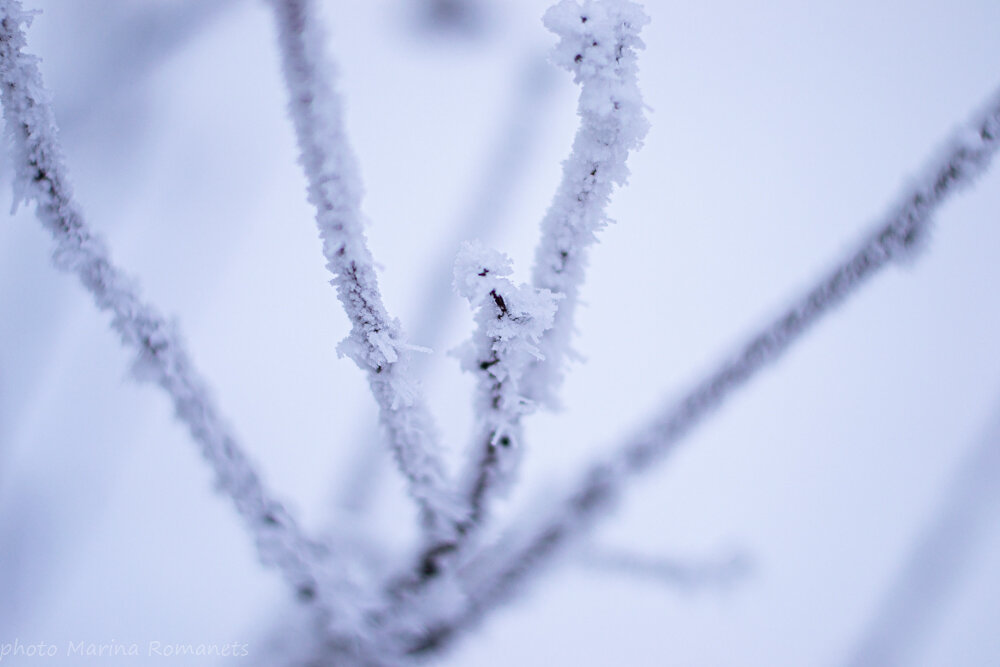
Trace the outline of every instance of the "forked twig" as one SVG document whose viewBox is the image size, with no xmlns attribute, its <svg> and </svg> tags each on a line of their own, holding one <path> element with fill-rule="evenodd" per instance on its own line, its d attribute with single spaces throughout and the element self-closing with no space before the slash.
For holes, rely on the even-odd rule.
<svg viewBox="0 0 1000 667">
<path fill-rule="evenodd" d="M 817 322 L 896 260 L 909 258 L 929 228 L 932 214 L 950 197 L 986 171 L 1000 146 L 1000 91 L 996 92 L 984 109 L 955 134 L 947 149 L 935 156 L 887 215 L 882 218 L 863 242 L 785 311 L 744 343 L 713 372 L 622 444 L 610 455 L 592 464 L 562 498 L 542 511 L 512 522 L 508 533 L 492 547 L 486 548 L 460 574 L 467 602 L 460 612 L 449 617 L 442 616 L 410 643 L 410 653 L 418 654 L 437 651 L 517 591 L 519 587 L 611 508 L 625 489 L 629 480 L 661 461 L 693 429 L 768 365 L 775 362 Z"/>
</svg>

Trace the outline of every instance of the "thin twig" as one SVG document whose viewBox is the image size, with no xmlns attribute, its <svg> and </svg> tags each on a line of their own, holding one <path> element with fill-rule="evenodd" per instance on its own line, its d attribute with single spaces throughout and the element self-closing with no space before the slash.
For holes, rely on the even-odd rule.
<svg viewBox="0 0 1000 667">
<path fill-rule="evenodd" d="M 314 206 L 324 254 L 339 298 L 351 322 L 353 330 L 337 351 L 353 359 L 365 373 L 379 408 L 380 417 L 399 468 L 407 479 L 409 490 L 421 509 L 424 526 L 432 533 L 452 533 L 454 524 L 461 519 L 461 507 L 450 492 L 437 441 L 437 431 L 409 368 L 410 347 L 406 343 L 399 322 L 389 316 L 383 304 L 372 259 L 363 229 L 360 176 L 345 134 L 341 99 L 332 83 L 324 50 L 324 37 L 311 0 L 271 0 L 278 26 L 278 37 L 292 117 L 300 150 L 300 157 L 308 182 L 308 199 Z"/>
</svg>

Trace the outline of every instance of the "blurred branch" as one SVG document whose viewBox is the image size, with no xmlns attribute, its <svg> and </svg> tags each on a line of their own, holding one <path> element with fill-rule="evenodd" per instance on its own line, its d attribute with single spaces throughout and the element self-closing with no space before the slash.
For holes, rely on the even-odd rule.
<svg viewBox="0 0 1000 667">
<path fill-rule="evenodd" d="M 88 59 L 79 59 L 70 85 L 60 91 L 53 103 L 61 119 L 60 130 L 66 137 L 94 131 L 89 126 L 93 119 L 106 117 L 109 109 L 122 103 L 121 97 L 147 79 L 154 69 L 211 23 L 242 0 L 175 0 L 137 3 L 124 0 L 115 3 L 103 2 L 99 8 L 96 0 L 86 3 L 70 2 L 61 10 L 77 12 L 74 23 L 78 30 L 100 33 L 102 39 L 89 43 Z M 7 162 L 0 159 L 0 177 L 6 177 Z"/>
<path fill-rule="evenodd" d="M 524 177 L 543 124 L 539 119 L 554 90 L 551 68 L 540 54 L 530 54 L 522 62 L 510 96 L 510 102 L 471 197 L 453 225 L 451 235 L 428 266 L 431 271 L 415 311 L 411 340 L 436 351 L 444 347 L 448 323 L 460 309 L 461 301 L 452 293 L 453 263 L 463 240 L 478 239 L 488 243 L 498 232 L 517 189 Z M 367 427 L 357 439 L 356 454 L 338 488 L 342 489 L 339 504 L 349 512 L 363 512 L 369 507 L 378 488 L 385 460 L 381 452 L 369 445 L 382 437 L 380 432 Z M 418 375 L 433 357 L 429 355 L 416 355 L 412 361 Z"/>
<path fill-rule="evenodd" d="M 542 335 L 551 326 L 556 307 L 556 298 L 547 290 L 540 290 L 526 284 L 516 285 L 507 277 L 513 273 L 513 264 L 508 256 L 477 243 L 467 243 L 455 262 L 455 288 L 472 306 L 478 326 L 459 353 L 463 369 L 477 377 L 475 411 L 477 421 L 469 468 L 462 481 L 461 489 L 470 506 L 469 519 L 470 529 L 485 520 L 492 498 L 506 490 L 518 467 L 523 449 L 523 417 L 534 411 L 535 406 L 524 398 L 521 384 L 526 370 L 540 355 L 537 345 Z"/>
<path fill-rule="evenodd" d="M 713 557 L 701 559 L 681 559 L 666 557 L 650 557 L 621 549 L 593 546 L 584 546 L 575 560 L 577 564 L 595 571 L 632 577 L 644 581 L 657 582 L 685 592 L 711 588 L 727 590 L 749 575 L 753 567 L 750 556 L 741 551 L 730 551 Z"/>
<path fill-rule="evenodd" d="M 417 5 L 418 21 L 428 28 L 440 30 L 445 30 L 473 35 L 483 30 L 486 22 L 486 10 L 484 6 L 487 0 L 416 0 Z"/>
<path fill-rule="evenodd" d="M 97 23 L 104 38 L 96 46 L 97 52 L 89 52 L 89 58 L 79 62 L 83 67 L 72 89 L 75 94 L 60 93 L 61 103 L 57 104 L 62 119 L 61 128 L 65 130 L 85 124 L 94 116 L 100 114 L 118 94 L 147 79 L 151 71 L 213 21 L 238 4 L 239 0 L 171 0 L 167 2 L 117 2 L 114 13 L 106 7 L 94 12 L 93 0 L 89 0 L 86 6 L 77 7 L 81 19 L 85 18 Z"/>
<path fill-rule="evenodd" d="M 795 343 L 801 341 L 807 331 L 892 262 L 913 256 L 913 251 L 926 234 L 933 213 L 953 194 L 970 185 L 988 168 L 1000 144 L 1000 93 L 994 93 L 985 108 L 955 134 L 946 150 L 935 155 L 889 213 L 883 217 L 857 249 L 847 255 L 784 312 L 740 346 L 736 354 L 726 359 L 720 366 L 603 460 L 594 463 L 561 499 L 512 523 L 512 528 L 497 544 L 484 550 L 461 574 L 468 601 L 460 614 L 440 618 L 411 642 L 410 653 L 419 654 L 437 651 L 516 592 L 521 585 L 609 511 L 635 475 L 646 472 L 659 462 L 694 428 L 722 406 L 737 391 L 769 365 L 777 361 Z"/>
<path fill-rule="evenodd" d="M 916 657 L 946 612 L 947 604 L 963 581 L 987 531 L 996 531 L 1000 514 L 1000 410 L 993 416 L 993 422 L 979 443 L 965 459 L 949 487 L 934 517 L 924 527 L 853 651 L 847 664 L 859 667 L 917 664 Z"/>
</svg>

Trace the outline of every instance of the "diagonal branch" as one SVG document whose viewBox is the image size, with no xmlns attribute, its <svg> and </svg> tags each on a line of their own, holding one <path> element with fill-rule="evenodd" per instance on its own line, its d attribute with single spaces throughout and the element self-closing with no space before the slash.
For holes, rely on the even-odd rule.
<svg viewBox="0 0 1000 667">
<path fill-rule="evenodd" d="M 959 593 L 992 531 L 996 530 L 1000 509 L 1000 421 L 995 414 L 982 438 L 962 462 L 940 505 L 921 531 L 856 644 L 843 664 L 853 667 L 918 663 L 929 638 L 943 623 L 949 605 Z"/>
<path fill-rule="evenodd" d="M 301 161 L 308 181 L 308 199 L 314 206 L 324 254 L 340 300 L 353 326 L 350 334 L 337 351 L 353 359 L 366 374 L 380 412 L 380 420 L 387 433 L 397 463 L 409 483 L 409 491 L 419 505 L 425 526 L 433 532 L 449 531 L 461 517 L 461 509 L 449 491 L 432 419 L 409 369 L 410 347 L 406 344 L 399 322 L 388 315 L 380 294 L 372 259 L 363 230 L 361 203 L 362 190 L 356 161 L 345 136 L 341 98 L 330 82 L 330 72 L 323 51 L 325 41 L 311 0 L 273 0 L 290 110 L 298 141 Z"/>
<path fill-rule="evenodd" d="M 18 0 L 0 0 L 0 90 L 9 140 L 13 146 L 15 173 L 15 202 L 35 202 L 38 218 L 55 240 L 54 262 L 59 269 L 75 274 L 92 295 L 99 309 L 112 314 L 112 327 L 120 334 L 123 344 L 136 352 L 136 376 L 159 385 L 171 398 L 178 418 L 184 423 L 214 471 L 217 488 L 230 497 L 254 540 L 260 561 L 280 570 L 299 598 L 335 620 L 345 601 L 339 598 L 341 582 L 324 574 L 331 561 L 327 549 L 309 539 L 286 509 L 268 491 L 213 402 L 203 379 L 199 376 L 178 333 L 154 307 L 141 299 L 131 279 L 113 264 L 102 240 L 90 230 L 72 193 L 59 144 L 54 117 L 35 56 L 25 53 L 26 41 L 23 27 L 30 23 L 33 13 L 23 11 Z"/>
<path fill-rule="evenodd" d="M 570 158 L 564 163 L 563 180 L 544 221 L 534 274 L 536 293 L 558 301 L 554 316 L 546 312 L 546 324 L 532 343 L 533 356 L 518 373 L 517 382 L 499 382 L 491 373 L 508 369 L 508 364 L 488 354 L 479 360 L 486 398 L 476 410 L 481 422 L 498 421 L 487 426 L 479 459 L 473 465 L 469 518 L 455 525 L 456 531 L 427 542 L 413 572 L 406 574 L 392 592 L 405 595 L 388 616 L 398 616 L 401 609 L 419 601 L 418 589 L 425 587 L 467 554 L 473 533 L 477 533 L 488 499 L 507 476 L 501 468 L 514 466 L 519 447 L 508 445 L 520 438 L 520 419 L 511 419 L 510 408 L 497 410 L 513 391 L 522 406 L 544 401 L 552 406 L 562 373 L 561 366 L 568 347 L 578 289 L 583 277 L 586 249 L 596 238 L 593 234 L 606 224 L 605 208 L 614 185 L 623 183 L 628 172 L 624 164 L 630 150 L 638 146 L 647 128 L 636 78 L 635 50 L 643 46 L 637 33 L 649 20 L 638 5 L 627 0 L 563 0 L 547 10 L 543 23 L 560 38 L 552 58 L 572 73 L 581 87 L 578 109 L 581 121 Z M 484 317 L 506 321 L 508 311 L 500 294 L 487 292 L 487 302 L 495 302 L 497 313 Z M 504 420 L 509 433 L 503 435 L 498 427 Z M 456 283 L 467 280 L 456 273 Z"/>
<path fill-rule="evenodd" d="M 593 463 L 573 487 L 542 516 L 531 515 L 518 522 L 497 544 L 485 550 L 461 573 L 468 602 L 460 614 L 438 619 L 409 646 L 412 654 L 436 652 L 516 592 L 522 584 L 586 531 L 613 506 L 632 478 L 659 463 L 693 429 L 768 365 L 777 361 L 795 343 L 802 340 L 808 330 L 893 262 L 912 256 L 913 249 L 926 235 L 932 216 L 939 206 L 986 171 L 1000 146 L 1000 92 L 996 92 L 985 108 L 956 133 L 947 149 L 933 158 L 913 185 L 855 250 L 846 256 L 811 289 L 804 293 L 782 314 L 744 343 L 712 373 L 601 461 Z"/>
<path fill-rule="evenodd" d="M 477 429 L 471 464 L 463 490 L 470 506 L 470 525 L 482 524 L 492 498 L 505 490 L 516 471 L 523 449 L 523 417 L 534 411 L 534 405 L 524 398 L 521 385 L 525 370 L 541 355 L 536 344 L 551 325 L 557 302 L 550 292 L 526 285 L 516 286 L 507 278 L 513 271 L 510 258 L 478 243 L 466 243 L 455 264 L 455 287 L 476 310 L 477 329 L 471 339 L 459 350 L 463 369 L 476 375 L 478 384 L 476 401 Z"/>
<path fill-rule="evenodd" d="M 532 149 L 541 129 L 538 117 L 552 94 L 551 73 L 547 62 L 539 55 L 532 53 L 524 61 L 510 94 L 511 100 L 473 192 L 442 249 L 427 265 L 430 273 L 418 305 L 414 309 L 417 318 L 410 325 L 410 339 L 421 345 L 437 350 L 445 346 L 445 333 L 457 304 L 452 292 L 454 257 L 464 241 L 475 238 L 488 243 L 498 231 L 503 216 L 532 157 Z M 371 427 L 365 427 L 365 431 L 357 437 L 359 450 L 352 464 L 344 474 L 340 504 L 353 513 L 362 513 L 371 502 L 379 483 L 383 465 L 380 451 L 365 446 L 373 437 Z M 431 356 L 422 354 L 413 359 L 415 371 L 419 374 Z"/>
<path fill-rule="evenodd" d="M 419 556 L 417 569 L 397 587 L 397 593 L 425 586 L 448 569 L 445 561 L 458 562 L 468 555 L 486 521 L 491 501 L 508 487 L 517 470 L 523 451 L 523 417 L 534 411 L 535 405 L 523 396 L 522 381 L 526 371 L 540 355 L 537 344 L 552 322 L 557 302 L 551 293 L 523 284 L 517 287 L 507 278 L 512 272 L 512 263 L 506 255 L 475 242 L 464 244 L 455 263 L 454 287 L 476 310 L 477 329 L 470 340 L 458 350 L 463 369 L 477 376 L 475 411 L 477 422 L 469 464 L 459 483 L 459 490 L 466 505 L 467 518 L 456 526 L 456 533 L 428 542 Z"/>
</svg>

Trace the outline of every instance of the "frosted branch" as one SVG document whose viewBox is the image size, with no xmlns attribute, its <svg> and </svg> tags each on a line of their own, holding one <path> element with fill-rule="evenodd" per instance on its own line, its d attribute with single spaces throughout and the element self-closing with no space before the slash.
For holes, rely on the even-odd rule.
<svg viewBox="0 0 1000 667">
<path fill-rule="evenodd" d="M 523 284 L 517 287 L 507 278 L 512 272 L 512 264 L 507 256 L 476 243 L 466 243 L 455 262 L 454 285 L 457 292 L 468 300 L 476 312 L 477 328 L 470 340 L 457 351 L 463 368 L 477 377 L 474 413 L 477 417 L 470 461 L 460 487 L 467 506 L 467 519 L 457 525 L 454 533 L 428 542 L 420 553 L 416 569 L 401 578 L 390 590 L 393 602 L 383 615 L 394 622 L 406 616 L 419 618 L 426 601 L 422 591 L 429 588 L 441 591 L 453 587 L 455 571 L 474 549 L 492 499 L 507 489 L 517 469 L 523 446 L 522 418 L 534 410 L 534 404 L 523 396 L 521 382 L 531 362 L 541 357 L 537 345 L 544 332 L 551 326 L 556 305 L 552 293 Z M 462 600 L 460 595 L 450 595 L 451 602 Z"/>
<path fill-rule="evenodd" d="M 136 352 L 135 370 L 137 378 L 157 383 L 170 397 L 178 419 L 184 423 L 214 472 L 217 488 L 230 497 L 254 540 L 260 561 L 281 571 L 301 601 L 314 606 L 336 624 L 343 619 L 337 616 L 353 603 L 340 597 L 348 594 L 349 584 L 330 573 L 334 554 L 306 537 L 292 516 L 268 491 L 216 407 L 205 384 L 194 367 L 178 333 L 153 306 L 142 300 L 132 280 L 113 264 L 104 243 L 90 230 L 71 191 L 49 98 L 42 81 L 36 56 L 25 53 L 26 40 L 23 28 L 29 24 L 33 14 L 23 11 L 18 0 L 0 0 L 0 83 L 8 138 L 13 148 L 15 173 L 15 203 L 35 202 L 37 217 L 55 239 L 54 263 L 61 270 L 75 274 L 92 295 L 98 308 L 112 315 L 111 326 L 120 334 L 123 344 Z"/>
<path fill-rule="evenodd" d="M 535 575 L 612 508 L 633 477 L 664 459 L 687 434 L 766 367 L 775 362 L 815 324 L 895 261 L 911 258 L 914 249 L 927 234 L 932 214 L 952 195 L 973 183 L 989 166 L 1000 144 L 1000 91 L 993 96 L 986 108 L 955 134 L 947 149 L 934 157 L 887 215 L 882 218 L 861 244 L 779 316 L 743 344 L 713 372 L 603 460 L 593 463 L 571 490 L 544 511 L 537 511 L 512 523 L 513 528 L 494 546 L 484 550 L 463 572 L 463 586 L 467 602 L 461 614 L 442 617 L 409 646 L 412 653 L 435 652 L 516 592 L 529 576 Z"/>
<path fill-rule="evenodd" d="M 636 51 L 644 46 L 637 33 L 649 20 L 637 4 L 623 0 L 563 0 L 545 12 L 544 24 L 561 38 L 552 59 L 573 73 L 575 82 L 581 85 L 578 111 L 581 121 L 570 156 L 563 164 L 562 182 L 542 223 L 542 235 L 536 254 L 533 277 L 534 285 L 561 296 L 553 326 L 540 345 L 546 361 L 535 365 L 529 386 L 529 397 L 555 407 L 571 340 L 579 291 L 584 280 L 588 249 L 597 240 L 596 233 L 608 223 L 606 210 L 614 185 L 623 185 L 628 175 L 626 160 L 630 151 L 639 147 L 648 127 L 637 82 Z"/>
<path fill-rule="evenodd" d="M 541 128 L 538 116 L 552 95 L 551 69 L 540 55 L 531 53 L 520 67 L 520 73 L 511 90 L 511 100 L 471 197 L 456 221 L 450 236 L 426 267 L 430 272 L 415 310 L 415 319 L 410 323 L 411 340 L 437 351 L 445 346 L 444 335 L 457 303 L 451 291 L 454 259 L 463 242 L 473 237 L 487 241 L 495 234 L 532 156 L 533 149 Z M 353 461 L 342 475 L 343 485 L 340 504 L 351 512 L 360 513 L 369 505 L 381 480 L 383 464 L 382 454 L 369 446 L 371 440 L 381 436 L 367 426 L 358 437 L 358 451 Z M 414 371 L 419 374 L 433 355 L 418 355 L 413 358 Z"/>
<path fill-rule="evenodd" d="M 464 370 L 477 376 L 477 390 L 475 410 L 478 420 L 473 459 L 466 487 L 471 523 L 478 523 L 486 511 L 490 496 L 505 489 L 515 472 L 522 450 L 522 417 L 534 411 L 534 404 L 523 396 L 522 383 L 525 372 L 531 363 L 543 358 L 537 346 L 544 332 L 551 327 L 557 301 L 548 290 L 537 290 L 528 285 L 515 286 L 507 277 L 513 272 L 509 258 L 477 243 L 469 243 L 464 246 L 457 259 L 455 269 L 455 288 L 476 310 L 477 329 L 471 338 L 458 352 Z"/>
<path fill-rule="evenodd" d="M 323 244 L 323 252 L 339 298 L 351 322 L 353 329 L 337 350 L 355 361 L 366 374 L 397 464 L 407 480 L 410 493 L 420 505 L 425 526 L 434 531 L 446 531 L 461 518 L 460 507 L 449 492 L 434 425 L 409 368 L 410 351 L 398 321 L 390 317 L 384 307 L 363 227 L 361 208 L 362 187 L 356 162 L 345 135 L 341 98 L 332 85 L 331 69 L 323 54 L 324 40 L 311 0 L 272 0 L 278 27 L 278 38 L 289 97 L 289 110 L 295 126 L 303 168 L 308 181 L 308 198 L 316 210 L 316 221 Z"/>
</svg>

